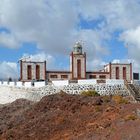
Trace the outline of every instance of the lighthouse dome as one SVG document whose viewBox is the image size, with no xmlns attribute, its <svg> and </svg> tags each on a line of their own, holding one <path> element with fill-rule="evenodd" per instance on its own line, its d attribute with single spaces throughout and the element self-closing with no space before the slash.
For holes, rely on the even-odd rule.
<svg viewBox="0 0 140 140">
<path fill-rule="evenodd" d="M 76 42 L 75 46 L 74 47 L 74 52 L 73 50 L 74 54 L 82 54 L 82 46 L 80 42 Z"/>
</svg>

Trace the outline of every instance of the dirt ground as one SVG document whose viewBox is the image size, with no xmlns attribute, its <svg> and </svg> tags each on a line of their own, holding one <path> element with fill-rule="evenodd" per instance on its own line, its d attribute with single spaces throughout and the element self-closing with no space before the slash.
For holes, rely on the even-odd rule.
<svg viewBox="0 0 140 140">
<path fill-rule="evenodd" d="M 108 96 L 100 97 L 93 97 L 78 95 L 70 95 L 62 93 L 60 94 L 50 95 L 42 98 L 39 102 L 35 103 L 24 99 L 20 99 L 10 104 L 6 105 L 0 107 L 0 140 L 140 140 L 140 104 L 138 103 L 133 104 L 126 101 L 117 97 Z"/>
</svg>

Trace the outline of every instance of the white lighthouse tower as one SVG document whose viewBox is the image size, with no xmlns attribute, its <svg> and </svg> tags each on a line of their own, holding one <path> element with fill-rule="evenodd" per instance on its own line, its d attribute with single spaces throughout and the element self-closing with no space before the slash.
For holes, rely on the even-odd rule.
<svg viewBox="0 0 140 140">
<path fill-rule="evenodd" d="M 85 51 L 83 54 L 82 50 L 82 46 L 80 42 L 76 42 L 75 47 L 74 45 L 73 50 L 70 56 L 70 69 L 71 75 L 72 73 L 71 79 L 86 79 L 86 55 Z"/>
</svg>

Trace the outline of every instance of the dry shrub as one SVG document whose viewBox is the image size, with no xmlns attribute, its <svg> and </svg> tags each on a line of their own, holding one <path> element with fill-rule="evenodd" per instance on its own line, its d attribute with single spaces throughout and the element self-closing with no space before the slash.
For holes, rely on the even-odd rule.
<svg viewBox="0 0 140 140">
<path fill-rule="evenodd" d="M 116 102 L 118 104 L 127 104 L 128 102 L 129 101 L 125 99 L 121 96 L 119 95 L 114 95 L 112 98 L 112 100 Z"/>
<path fill-rule="evenodd" d="M 68 94 L 62 90 L 58 93 L 60 96 L 64 96 Z"/>
<path fill-rule="evenodd" d="M 125 118 L 125 121 L 133 120 L 136 120 L 138 118 L 133 114 L 125 116 L 124 120 Z"/>
<path fill-rule="evenodd" d="M 88 96 L 100 96 L 100 95 L 97 91 L 93 90 L 87 90 L 89 91 L 85 91 L 81 92 L 81 95 Z"/>
<path fill-rule="evenodd" d="M 103 109 L 99 106 L 95 106 L 95 111 L 97 112 L 101 112 L 102 110 Z"/>
<path fill-rule="evenodd" d="M 104 97 L 102 98 L 105 103 L 107 103 L 111 101 L 111 97 L 107 95 L 106 96 L 102 96 Z"/>
</svg>

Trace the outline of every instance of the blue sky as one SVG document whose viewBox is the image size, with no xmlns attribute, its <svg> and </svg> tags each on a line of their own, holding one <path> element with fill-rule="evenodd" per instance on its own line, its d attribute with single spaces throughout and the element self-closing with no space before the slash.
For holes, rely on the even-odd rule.
<svg viewBox="0 0 140 140">
<path fill-rule="evenodd" d="M 140 45 L 140 19 L 139 15 L 140 11 L 140 5 L 139 0 L 95 0 L 60 0 L 59 2 L 56 0 L 42 0 L 38 1 L 30 0 L 31 1 L 26 0 L 22 1 L 16 0 L 1 0 L 0 3 L 0 68 L 1 66 L 0 74 L 4 77 L 18 77 L 19 68 L 17 63 L 20 58 L 24 56 L 31 56 L 32 59 L 39 60 L 47 60 L 47 69 L 68 70 L 69 68 L 69 55 L 72 50 L 74 45 L 76 41 L 82 40 L 83 49 L 87 54 L 87 70 L 96 70 L 101 68 L 105 64 L 109 62 L 117 62 L 124 63 L 133 62 L 133 71 L 139 72 L 140 66 L 139 57 Z"/>
</svg>

